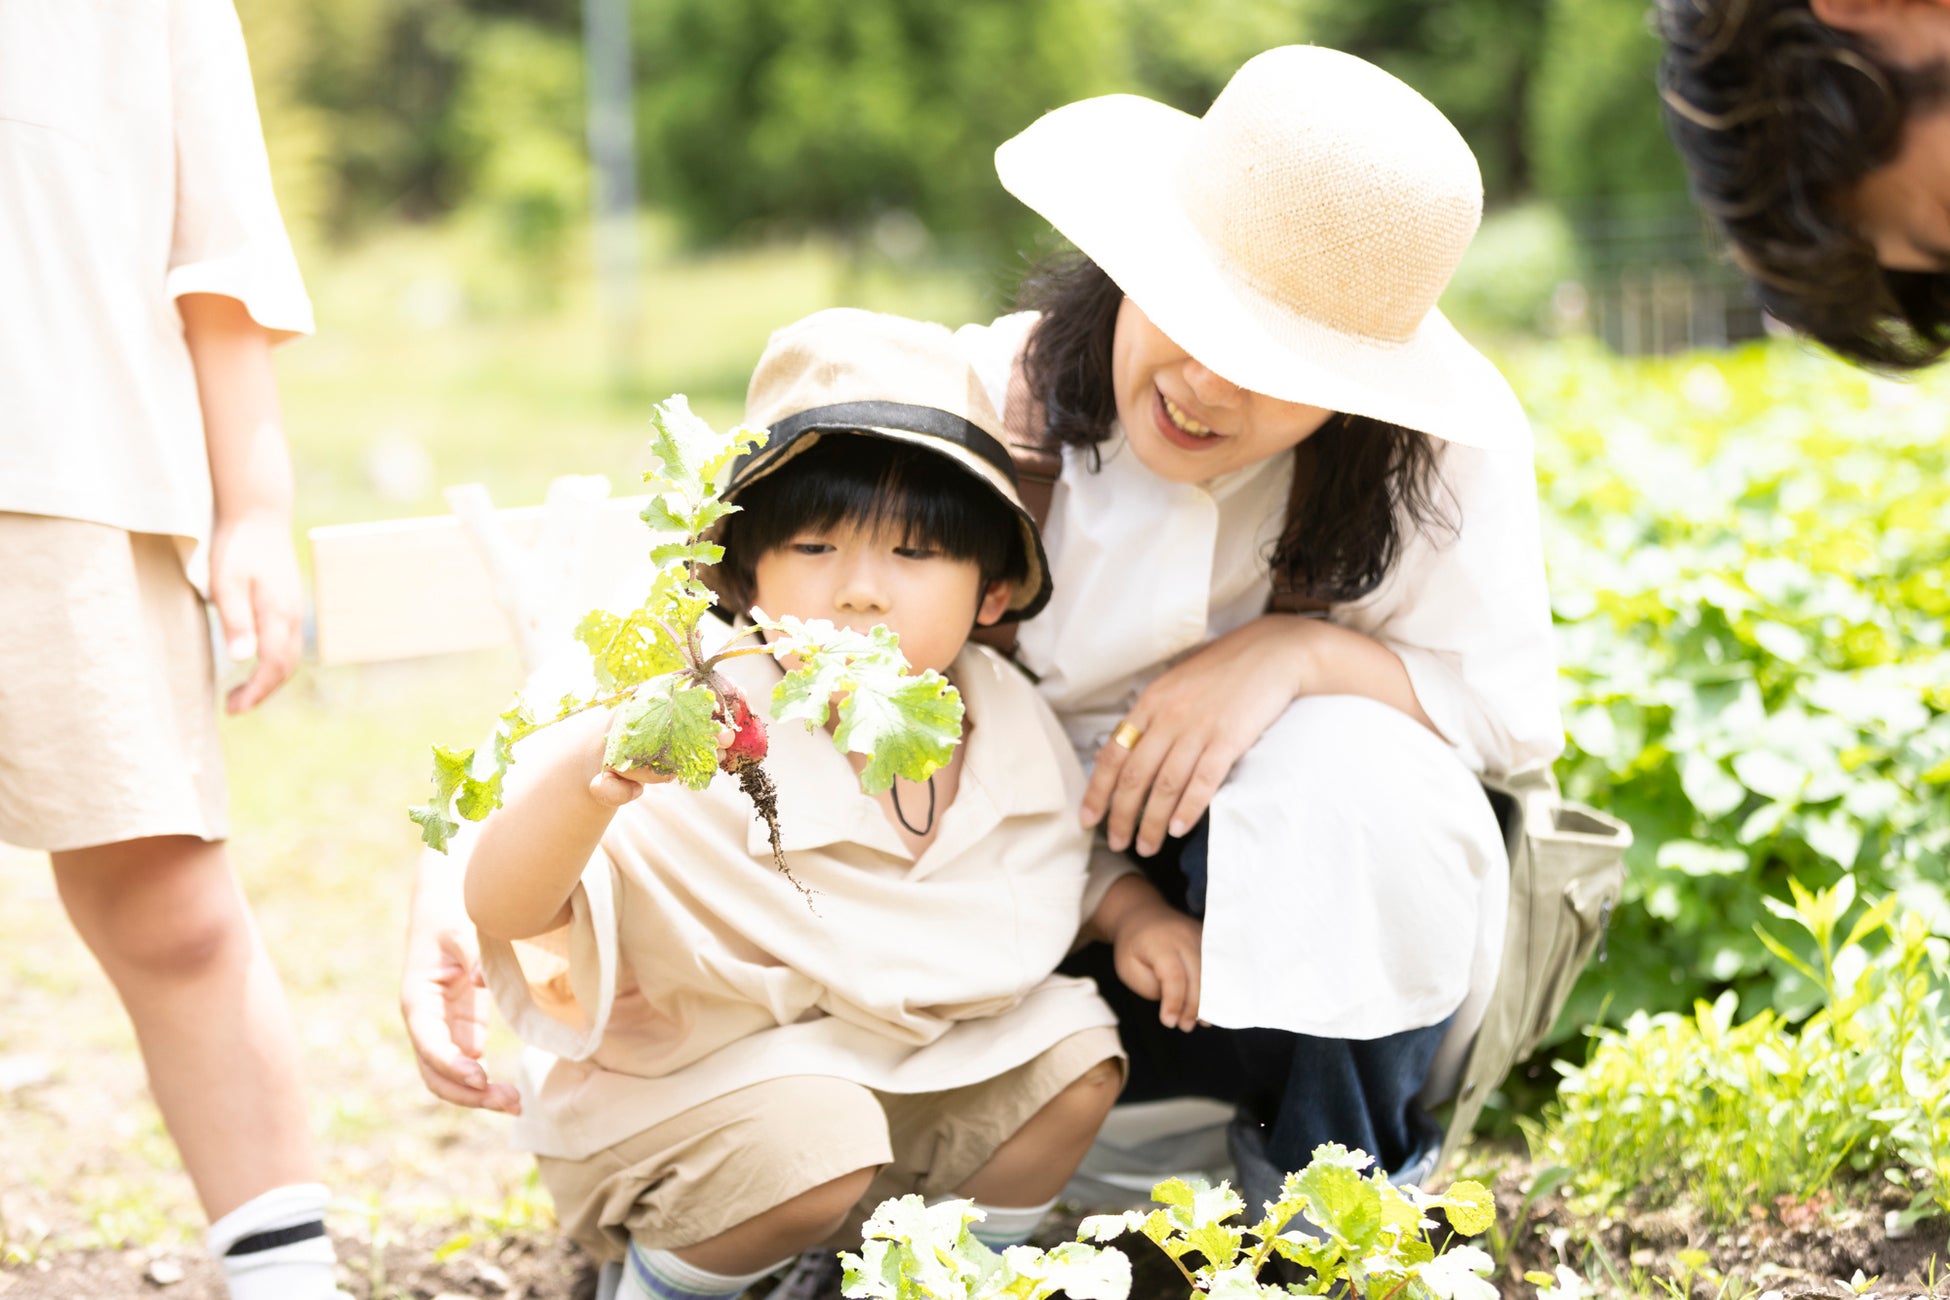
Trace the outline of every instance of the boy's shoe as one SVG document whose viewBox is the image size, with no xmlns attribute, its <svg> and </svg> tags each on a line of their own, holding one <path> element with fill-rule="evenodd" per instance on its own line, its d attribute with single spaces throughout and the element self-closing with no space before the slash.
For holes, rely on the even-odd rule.
<svg viewBox="0 0 1950 1300">
<path fill-rule="evenodd" d="M 801 1254 L 778 1283 L 767 1295 L 765 1300 L 841 1300 L 844 1270 L 837 1253 L 829 1250 L 815 1249 Z"/>
</svg>

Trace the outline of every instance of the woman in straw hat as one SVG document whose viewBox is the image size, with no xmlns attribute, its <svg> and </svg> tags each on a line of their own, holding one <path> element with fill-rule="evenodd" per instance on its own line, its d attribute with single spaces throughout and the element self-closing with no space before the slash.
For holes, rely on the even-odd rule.
<svg viewBox="0 0 1950 1300">
<path fill-rule="evenodd" d="M 1451 1088 L 1496 971 L 1507 895 L 1507 851 L 1477 776 L 1548 764 L 1562 746 L 1528 428 L 1508 383 L 1444 320 L 1435 303 L 1480 221 L 1480 175 L 1466 143 L 1433 106 L 1400 81 L 1361 60 L 1325 49 L 1288 46 L 1249 60 L 1201 119 L 1139 97 L 1114 95 L 1058 108 L 997 150 L 1001 181 L 1075 246 L 1077 257 L 1031 276 L 1023 312 L 961 335 L 1019 438 L 1059 444 L 1063 463 L 1046 524 L 1056 595 L 1021 632 L 1017 651 L 1094 769 L 1080 816 L 1204 920 L 1202 947 L 1175 981 L 1136 977 L 1128 990 L 1097 960 L 1132 1054 L 1131 1100 L 1202 1094 L 1240 1105 L 1232 1146 L 1250 1194 L 1330 1140 L 1367 1149 L 1399 1178 L 1424 1173 L 1440 1136 L 1416 1103 Z"/>
</svg>

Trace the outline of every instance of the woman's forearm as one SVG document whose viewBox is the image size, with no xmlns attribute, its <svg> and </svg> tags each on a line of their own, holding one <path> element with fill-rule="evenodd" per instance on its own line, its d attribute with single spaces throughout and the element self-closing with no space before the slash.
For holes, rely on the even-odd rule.
<svg viewBox="0 0 1950 1300">
<path fill-rule="evenodd" d="M 608 711 L 593 710 L 527 741 L 522 766 L 525 778 L 482 826 L 466 866 L 465 893 L 467 913 L 483 934 L 510 940 L 527 938 L 567 923 L 569 899 L 617 809 L 593 797 L 589 783 L 600 771 Z"/>
<path fill-rule="evenodd" d="M 1440 736 L 1440 731 L 1422 707 L 1404 662 L 1388 645 L 1357 631 L 1324 620 L 1286 615 L 1265 616 L 1292 620 L 1300 652 L 1299 695 L 1356 695 L 1390 705 Z"/>
<path fill-rule="evenodd" d="M 292 466 L 283 428 L 270 352 L 270 336 L 235 298 L 211 294 L 188 294 L 177 300 L 197 385 L 203 419 L 218 528 L 248 516 L 265 515 L 287 520 L 293 508 Z"/>
</svg>

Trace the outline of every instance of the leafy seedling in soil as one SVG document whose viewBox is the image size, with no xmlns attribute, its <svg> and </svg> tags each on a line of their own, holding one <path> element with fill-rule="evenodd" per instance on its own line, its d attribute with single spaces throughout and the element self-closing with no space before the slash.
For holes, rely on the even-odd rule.
<svg viewBox="0 0 1950 1300">
<path fill-rule="evenodd" d="M 775 786 L 763 766 L 769 745 L 764 721 L 718 667 L 734 657 L 762 654 L 793 663 L 773 691 L 769 711 L 776 722 L 798 721 L 813 729 L 833 722 L 836 748 L 866 757 L 861 788 L 877 794 L 898 778 L 922 782 L 948 762 L 961 734 L 962 705 L 956 689 L 934 670 L 911 675 L 894 633 L 881 626 L 862 633 L 821 620 L 773 619 L 753 608 L 749 624 L 707 652 L 702 621 L 718 600 L 699 572 L 723 558 L 723 550 L 706 536 L 716 523 L 739 508 L 722 497 L 737 456 L 764 443 L 766 432 L 742 427 L 720 434 L 692 412 L 681 394 L 656 407 L 650 448 L 658 467 L 644 474 L 652 495 L 641 517 L 659 539 L 649 552 L 655 573 L 643 605 L 624 615 L 594 610 L 577 625 L 576 638 L 589 651 L 596 688 L 592 695 L 565 695 L 545 717 L 520 698 L 501 714 L 487 743 L 475 749 L 434 748 L 433 797 L 409 811 L 428 845 L 444 853 L 462 818 L 478 822 L 499 805 L 516 744 L 540 729 L 593 708 L 615 709 L 603 761 L 611 770 L 650 769 L 699 790 L 721 772 L 736 778 L 766 826 L 776 866 L 797 888 L 782 851 Z M 733 738 L 721 751 L 717 741 L 726 728 Z"/>
</svg>

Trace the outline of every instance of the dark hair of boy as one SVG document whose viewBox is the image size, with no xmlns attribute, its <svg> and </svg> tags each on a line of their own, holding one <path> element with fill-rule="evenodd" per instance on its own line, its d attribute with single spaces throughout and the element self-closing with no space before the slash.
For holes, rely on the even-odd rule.
<svg viewBox="0 0 1950 1300">
<path fill-rule="evenodd" d="M 1436 451 L 1431 437 L 1397 425 L 1346 413 L 1335 415 L 1301 445 L 1310 457 L 1311 484 L 1266 558 L 1277 584 L 1327 602 L 1348 602 L 1369 594 L 1381 583 L 1413 528 L 1453 529 L 1455 521 L 1444 519 L 1436 504 Z M 1023 369 L 1028 388 L 1045 413 L 1047 437 L 1060 444 L 1093 449 L 1109 436 L 1117 414 L 1112 368 L 1113 335 L 1124 292 L 1096 262 L 1073 252 L 1035 266 L 1018 292 L 1017 308 L 1042 313 L 1029 338 Z"/>
<path fill-rule="evenodd" d="M 1668 130 L 1690 173 L 1692 195 L 1728 242 L 1732 259 L 1753 282 L 1757 299 L 1766 312 L 1853 362 L 1897 371 L 1926 367 L 1950 349 L 1950 275 L 1884 268 L 1845 210 L 1845 198 L 1859 180 L 1897 155 L 1906 115 L 1941 101 L 1950 85 L 1941 66 L 1904 70 L 1878 55 L 1863 37 L 1820 21 L 1806 0 L 1658 0 L 1658 26 L 1665 45 L 1659 80 Z"/>
<path fill-rule="evenodd" d="M 748 608 L 755 597 L 755 568 L 760 557 L 805 535 L 850 524 L 868 530 L 890 524 L 903 528 L 903 545 L 921 547 L 977 564 L 983 590 L 1001 580 L 1023 581 L 1029 571 L 1019 519 L 993 492 L 964 468 L 936 451 L 882 436 L 826 432 L 812 445 L 735 493 L 740 510 L 724 519 L 717 537 L 726 554 L 711 577 L 736 609 Z"/>
</svg>

